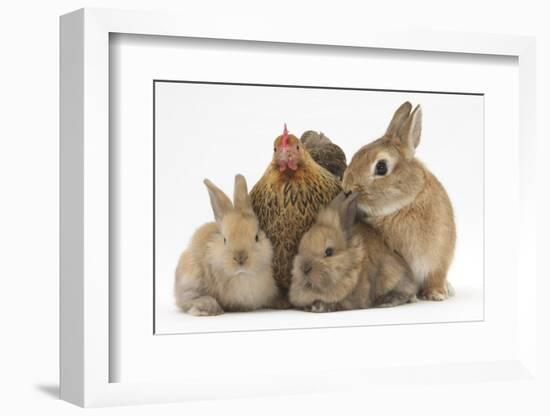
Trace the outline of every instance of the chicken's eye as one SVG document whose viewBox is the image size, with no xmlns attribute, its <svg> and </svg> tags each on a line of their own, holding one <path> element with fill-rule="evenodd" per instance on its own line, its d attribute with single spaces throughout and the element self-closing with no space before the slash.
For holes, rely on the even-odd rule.
<svg viewBox="0 0 550 416">
<path fill-rule="evenodd" d="M 387 171 L 388 171 L 387 164 L 385 160 L 381 160 L 379 161 L 378 161 L 375 167 L 375 174 L 378 176 L 382 176 L 386 175 Z"/>
<path fill-rule="evenodd" d="M 226 244 L 226 241 L 227 243 L 225 236 L 224 238 L 224 244 Z"/>
<path fill-rule="evenodd" d="M 259 240 L 259 236 L 260 235 L 256 234 L 255 239 L 256 242 L 260 241 Z"/>
<path fill-rule="evenodd" d="M 297 144 L 296 149 L 299 150 L 299 146 Z"/>
<path fill-rule="evenodd" d="M 329 247 L 325 251 L 325 257 L 329 257 L 333 255 L 333 249 Z"/>
<path fill-rule="evenodd" d="M 276 147 L 274 147 L 274 152 L 276 152 Z"/>
</svg>

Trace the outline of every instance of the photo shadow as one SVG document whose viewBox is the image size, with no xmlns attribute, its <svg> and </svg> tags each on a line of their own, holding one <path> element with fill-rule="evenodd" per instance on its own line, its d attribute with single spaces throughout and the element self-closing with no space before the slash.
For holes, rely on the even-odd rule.
<svg viewBox="0 0 550 416">
<path fill-rule="evenodd" d="M 58 384 L 40 384 L 35 386 L 36 389 L 46 395 L 52 397 L 50 398 L 59 399 L 59 395 L 60 393 Z"/>
</svg>

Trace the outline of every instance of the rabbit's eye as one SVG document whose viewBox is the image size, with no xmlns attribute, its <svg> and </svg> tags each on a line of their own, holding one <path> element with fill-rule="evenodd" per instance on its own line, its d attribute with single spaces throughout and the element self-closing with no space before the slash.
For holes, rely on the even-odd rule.
<svg viewBox="0 0 550 416">
<path fill-rule="evenodd" d="M 260 235 L 256 234 L 255 239 L 256 242 L 260 241 L 259 240 L 259 236 Z"/>
<path fill-rule="evenodd" d="M 225 245 L 227 241 L 225 237 L 224 239 L 224 243 Z"/>
<path fill-rule="evenodd" d="M 325 257 L 329 257 L 333 255 L 333 249 L 329 247 L 325 251 Z"/>
<path fill-rule="evenodd" d="M 379 176 L 383 176 L 386 175 L 387 171 L 388 171 L 387 164 L 385 160 L 381 160 L 379 161 L 378 161 L 375 167 L 375 174 Z"/>
</svg>

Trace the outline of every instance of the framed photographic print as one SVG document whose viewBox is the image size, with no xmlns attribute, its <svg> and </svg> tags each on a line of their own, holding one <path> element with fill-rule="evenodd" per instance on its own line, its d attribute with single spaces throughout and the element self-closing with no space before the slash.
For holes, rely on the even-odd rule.
<svg viewBox="0 0 550 416">
<path fill-rule="evenodd" d="M 337 32 L 292 30 L 282 33 L 269 25 L 236 34 L 227 25 L 208 30 L 190 17 L 156 13 L 85 9 L 61 17 L 61 398 L 82 406 L 93 406 L 324 391 L 393 382 L 397 377 L 401 383 L 508 381 L 533 379 L 535 373 L 536 305 L 531 296 L 537 280 L 533 179 L 527 172 L 534 159 L 534 41 L 530 38 L 482 35 L 365 33 L 359 37 Z"/>
<path fill-rule="evenodd" d="M 190 82 L 179 80 L 154 80 L 155 161 L 155 209 L 154 226 L 155 314 L 154 329 L 157 334 L 360 325 L 477 321 L 483 321 L 483 244 L 484 240 L 483 223 L 484 202 L 483 183 L 484 160 L 483 94 L 474 93 L 437 93 L 277 85 L 261 85 Z M 450 193 L 458 230 L 457 247 L 448 278 L 461 294 L 448 302 L 420 302 L 396 308 L 351 312 L 322 316 L 300 313 L 236 313 L 210 320 L 199 320 L 188 314 L 182 315 L 174 300 L 174 272 L 176 261 L 198 226 L 214 220 L 209 197 L 203 182 L 205 175 L 228 192 L 232 192 L 234 175 L 241 172 L 253 187 L 264 176 L 268 195 L 272 187 L 289 176 L 286 171 L 281 172 L 278 165 L 273 169 L 273 142 L 283 131 L 281 120 L 288 113 L 287 128 L 300 131 L 300 136 L 312 126 L 324 125 L 323 130 L 335 142 L 313 148 L 322 160 L 323 149 L 331 155 L 335 143 L 345 151 L 346 161 L 367 142 L 365 126 L 375 126 L 371 140 L 378 138 L 376 132 L 383 133 L 397 107 L 407 100 L 421 104 L 424 113 L 422 146 L 417 150 L 427 164 L 434 167 Z M 279 233 L 285 233 L 286 223 L 296 219 L 296 226 L 300 227 L 300 196 L 308 202 L 307 187 L 301 188 L 300 167 L 288 182 L 300 188 L 294 204 L 289 190 L 288 204 L 264 220 L 268 232 L 271 222 L 289 213 L 285 223 L 275 225 Z M 330 200 L 332 189 L 311 186 L 312 194 L 326 192 Z M 273 137 L 262 137 L 262 129 L 272 125 Z M 313 170 L 305 181 L 315 183 L 317 172 Z M 469 159 L 472 169 L 463 170 L 463 161 Z M 339 254 L 345 255 L 352 248 L 342 247 Z M 338 143 L 335 132 L 347 138 Z M 335 258 L 333 267 L 344 273 Z M 263 207 L 264 201 L 258 201 L 258 213 Z M 213 143 L 208 136 L 221 138 Z M 442 160 L 442 154 L 448 154 L 448 160 Z M 446 138 L 438 142 L 437 136 Z M 340 288 L 326 289 L 333 292 Z"/>
</svg>

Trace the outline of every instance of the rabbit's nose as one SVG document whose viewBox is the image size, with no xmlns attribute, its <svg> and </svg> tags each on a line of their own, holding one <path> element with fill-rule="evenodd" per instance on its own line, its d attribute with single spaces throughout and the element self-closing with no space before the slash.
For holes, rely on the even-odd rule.
<svg viewBox="0 0 550 416">
<path fill-rule="evenodd" d="M 347 194 L 351 192 L 355 192 L 359 191 L 360 187 L 359 183 L 355 179 L 355 178 L 353 174 L 346 170 L 343 177 L 342 183 L 343 191 Z"/>
<path fill-rule="evenodd" d="M 303 273 L 307 275 L 312 269 L 312 267 L 310 263 L 304 263 L 303 268 Z"/>
<path fill-rule="evenodd" d="M 351 191 L 351 190 L 353 183 L 352 175 L 349 172 L 349 170 L 346 170 L 344 173 L 342 180 L 342 184 L 345 192 Z"/>
<path fill-rule="evenodd" d="M 248 257 L 247 253 L 246 252 L 241 250 L 235 253 L 233 258 L 239 265 L 243 265 L 246 261 Z"/>
<path fill-rule="evenodd" d="M 349 196 L 350 193 L 357 192 L 359 191 L 360 187 L 359 185 L 349 182 L 351 183 L 343 184 L 343 190 L 346 195 L 346 197 Z"/>
</svg>

